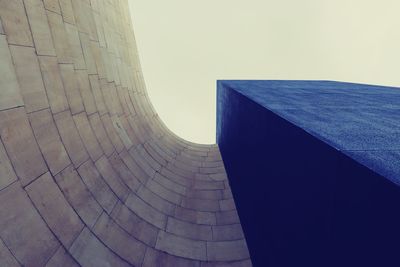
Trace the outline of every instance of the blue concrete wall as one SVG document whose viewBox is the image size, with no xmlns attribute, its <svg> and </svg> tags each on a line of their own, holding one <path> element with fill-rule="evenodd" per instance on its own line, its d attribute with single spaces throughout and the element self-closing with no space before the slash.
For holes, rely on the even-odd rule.
<svg viewBox="0 0 400 267">
<path fill-rule="evenodd" d="M 398 181 L 397 162 L 397 152 L 399 141 L 393 135 L 397 136 L 399 123 L 397 106 L 400 102 L 400 89 L 330 82 L 274 81 L 218 81 L 217 137 L 253 262 L 255 266 L 287 267 L 292 266 L 400 266 L 400 189 L 394 182 Z M 372 151 L 384 159 L 390 154 L 391 160 L 374 160 L 368 155 Z"/>
</svg>

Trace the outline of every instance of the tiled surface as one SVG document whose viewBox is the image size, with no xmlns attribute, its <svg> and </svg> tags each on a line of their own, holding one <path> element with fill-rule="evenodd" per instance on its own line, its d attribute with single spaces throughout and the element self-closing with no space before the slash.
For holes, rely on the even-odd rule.
<svg viewBox="0 0 400 267">
<path fill-rule="evenodd" d="M 131 24 L 127 0 L 0 0 L 0 244 L 0 266 L 11 266 L 186 266 L 251 266 L 251 264 L 217 145 L 200 145 L 187 142 L 177 137 L 164 127 L 149 103 L 143 81 Z"/>
</svg>

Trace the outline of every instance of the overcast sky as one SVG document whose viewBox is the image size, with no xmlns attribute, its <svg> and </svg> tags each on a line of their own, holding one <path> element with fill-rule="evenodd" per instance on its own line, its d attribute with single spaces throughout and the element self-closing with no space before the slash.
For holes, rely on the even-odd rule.
<svg viewBox="0 0 400 267">
<path fill-rule="evenodd" d="M 215 143 L 216 79 L 323 79 L 400 86 L 400 0 L 200 0 L 170 0 L 166 1 L 154 0 L 129 0 L 134 27 L 145 80 L 150 97 L 159 115 L 171 130 L 180 136 L 191 141 L 202 143 Z"/>
</svg>

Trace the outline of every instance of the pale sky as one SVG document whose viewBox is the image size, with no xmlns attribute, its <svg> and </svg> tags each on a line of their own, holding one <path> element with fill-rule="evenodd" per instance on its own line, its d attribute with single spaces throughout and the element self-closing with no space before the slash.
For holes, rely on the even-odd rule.
<svg viewBox="0 0 400 267">
<path fill-rule="evenodd" d="M 190 141 L 201 143 L 215 143 L 216 93 L 216 79 L 320 79 L 400 86 L 400 0 L 200 0 L 130 0 L 131 14 L 145 80 L 150 98 L 159 115 L 169 128 L 178 135 Z"/>
</svg>

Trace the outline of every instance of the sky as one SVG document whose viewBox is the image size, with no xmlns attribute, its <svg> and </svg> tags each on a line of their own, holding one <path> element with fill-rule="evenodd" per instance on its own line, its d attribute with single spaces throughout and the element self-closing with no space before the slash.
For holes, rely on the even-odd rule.
<svg viewBox="0 0 400 267">
<path fill-rule="evenodd" d="M 171 130 L 183 138 L 196 143 L 215 143 L 216 115 L 216 79 L 292 79 L 333 80 L 396 86 L 400 86 L 400 1 L 396 0 L 221 0 L 170 0 L 166 1 L 154 0 L 129 0 L 131 14 L 143 72 L 149 96 L 160 117 Z"/>
</svg>

